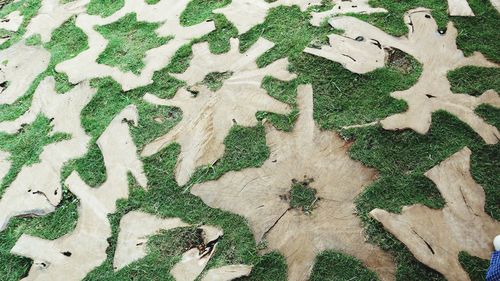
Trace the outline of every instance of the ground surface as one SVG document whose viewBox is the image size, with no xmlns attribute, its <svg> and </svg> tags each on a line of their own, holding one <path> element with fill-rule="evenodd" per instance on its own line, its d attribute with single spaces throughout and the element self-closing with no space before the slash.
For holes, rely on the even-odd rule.
<svg viewBox="0 0 500 281">
<path fill-rule="evenodd" d="M 87 102 L 78 103 L 82 109 L 79 115 L 81 125 L 84 151 L 62 162 L 55 177 L 60 193 L 56 208 L 44 210 L 44 216 L 14 216 L 0 235 L 0 280 L 18 280 L 28 275 L 33 260 L 10 253 L 22 234 L 53 240 L 75 231 L 79 218 L 78 207 L 83 202 L 67 186 L 75 171 L 89 187 L 103 187 L 113 175 L 109 163 L 123 163 L 106 155 L 105 140 L 97 140 L 112 129 L 113 119 L 120 114 L 128 113 L 131 104 L 137 107 L 137 127 L 132 117 L 124 118 L 124 137 L 131 133 L 133 157 L 135 146 L 147 180 L 147 190 L 136 166 L 128 168 L 129 197 L 114 195 L 119 200 L 115 209 L 108 207 L 110 235 L 104 261 L 91 270 L 84 280 L 173 280 L 170 271 L 187 249 L 200 243 L 197 227 L 211 224 L 225 231 L 208 263 L 207 269 L 236 264 L 253 265 L 252 274 L 240 280 L 287 280 L 287 267 L 283 246 L 274 246 L 273 233 L 267 230 L 269 240 L 256 238 L 255 218 L 243 211 L 234 210 L 203 196 L 190 194 L 191 187 L 238 185 L 226 178 L 250 168 L 269 170 L 276 150 L 270 141 L 272 134 L 291 134 L 303 111 L 297 95 L 299 85 L 312 84 L 314 116 L 319 136 L 337 132 L 333 139 L 340 142 L 350 158 L 363 164 L 357 169 L 377 175 L 368 179 L 353 200 L 354 217 L 369 247 L 382 250 L 395 261 L 395 280 L 445 280 L 442 274 L 416 259 L 410 249 L 368 214 L 376 208 L 399 214 L 405 206 L 420 204 L 439 211 L 446 206 L 446 195 L 425 173 L 466 147 L 470 148 L 470 171 L 472 178 L 485 192 L 484 216 L 491 217 L 496 225 L 500 219 L 500 145 L 494 133 L 488 136 L 462 118 L 445 110 L 433 111 L 429 130 L 423 133 L 415 129 L 391 130 L 378 121 L 408 110 L 410 103 L 391 97 L 391 93 L 411 89 L 427 67 L 418 57 L 419 53 L 391 51 L 384 66 L 363 74 L 356 74 L 339 63 L 303 52 L 306 47 L 318 48 L 328 43 L 327 35 L 343 33 L 324 22 L 319 26 L 310 25 L 311 11 L 326 11 L 332 7 L 331 1 L 304 9 L 288 5 L 270 9 L 263 22 L 258 21 L 247 32 L 223 14 L 212 11 L 229 5 L 230 0 L 192 0 L 179 15 L 182 26 L 215 25 L 214 30 L 209 29 L 183 41 L 177 39 L 186 35 L 181 32 L 174 36 L 156 31 L 163 24 L 143 21 L 134 12 L 94 28 L 107 42 L 93 62 L 116 70 L 99 73 L 85 62 L 73 69 L 62 62 L 78 60 L 78 55 L 93 48 L 88 36 L 78 25 L 77 14 L 85 13 L 105 17 L 111 16 L 122 8 L 125 1 L 92 0 L 76 9 L 58 24 L 29 27 L 44 2 L 66 3 L 87 1 L 0 0 L 0 19 L 18 10 L 23 17 L 21 25 L 14 31 L 0 28 L 0 62 L 8 69 L 10 57 L 4 53 L 20 42 L 32 47 L 46 50 L 50 58 L 32 80 L 24 79 L 31 74 L 21 71 L 16 78 L 0 76 L 0 89 L 14 85 L 13 81 L 26 80 L 26 86 L 13 101 L 0 103 L 0 195 L 4 201 L 8 189 L 17 184 L 20 175 L 36 183 L 46 175 L 21 171 L 54 156 L 43 154 L 44 148 L 78 137 L 79 131 L 56 131 L 55 124 L 71 114 L 57 112 L 78 109 L 77 101 L 64 102 L 64 94 L 77 93 L 91 95 Z M 449 17 L 445 0 L 372 0 L 369 5 L 386 9 L 387 13 L 351 14 L 391 35 L 404 37 L 409 31 L 403 17 L 407 11 L 420 7 L 430 9 L 439 29 L 444 31 L 451 20 L 457 30 L 456 46 L 467 56 L 479 51 L 492 65 L 500 63 L 500 14 L 488 0 L 468 0 L 475 17 Z M 112 269 L 122 217 L 134 209 L 165 218 L 178 218 L 192 226 L 158 232 L 150 238 L 147 247 L 147 256 L 118 271 Z M 375 280 L 378 273 L 357 252 L 328 248 L 316 256 L 309 280 Z M 500 68 L 472 66 L 455 67 L 446 73 L 452 93 L 465 93 L 476 98 L 488 90 L 500 91 Z M 317 181 L 290 179 L 289 207 L 305 216 L 314 215 L 322 206 L 316 200 L 322 191 L 313 189 Z M 147 51 L 178 41 L 181 47 L 174 49 L 172 60 L 151 72 L 152 80 L 128 88 L 123 86 L 133 80 L 114 76 L 113 71 L 141 75 L 148 66 Z M 237 57 L 257 46 L 267 46 L 267 40 L 275 45 L 263 48 L 254 61 L 240 69 L 207 66 L 231 61 L 232 57 L 199 63 L 193 45 L 208 42 L 207 48 L 213 54 L 220 55 L 240 49 L 233 55 Z M 33 106 L 39 84 L 49 83 L 54 76 L 56 95 L 41 106 L 55 110 L 38 110 L 30 122 L 21 122 L 16 130 L 7 121 L 20 117 Z M 488 261 L 471 252 L 459 251 L 458 261 L 471 280 L 484 280 Z M 235 92 L 234 107 L 218 100 L 208 109 L 193 103 L 183 104 L 182 93 L 203 100 L 206 89 L 224 96 Z M 500 110 L 491 104 L 481 104 L 472 110 L 493 131 L 500 127 Z M 201 146 L 189 132 L 205 134 L 210 126 L 196 121 L 199 116 L 213 119 L 215 133 L 201 140 L 210 144 L 203 149 L 184 149 Z M 193 66 L 212 69 L 192 84 L 187 75 Z M 270 96 L 273 106 L 263 105 L 247 96 L 258 92 Z M 243 77 L 253 81 L 243 89 L 235 77 L 245 71 L 253 73 Z M 311 154 L 312 159 L 297 156 L 302 162 L 287 168 L 319 162 L 321 157 Z M 74 85 L 88 80 L 90 89 L 83 90 Z M 148 146 L 158 140 L 163 144 L 148 153 Z M 224 113 L 236 117 L 223 124 Z M 144 98 L 145 94 L 155 95 L 156 102 Z M 0 204 L 0 219 L 8 210 Z M 35 69 L 34 63 L 28 59 L 28 69 Z M 374 122 L 369 126 L 349 127 Z M 251 71 L 263 70 L 260 76 Z M 148 6 L 160 2 L 149 0 Z M 248 106 L 248 112 L 237 106 Z M 192 162 L 180 160 L 195 158 Z M 288 64 L 278 65 L 288 59 Z"/>
</svg>

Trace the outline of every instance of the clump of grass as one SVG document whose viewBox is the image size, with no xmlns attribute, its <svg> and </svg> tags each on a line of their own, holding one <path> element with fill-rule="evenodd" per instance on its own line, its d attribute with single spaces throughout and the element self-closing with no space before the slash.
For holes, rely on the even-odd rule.
<svg viewBox="0 0 500 281">
<path fill-rule="evenodd" d="M 230 78 L 233 74 L 232 72 L 228 71 L 224 72 L 214 72 L 207 74 L 202 82 L 202 84 L 206 85 L 211 91 L 215 92 L 220 89 L 223 85 L 224 81 Z"/>
<path fill-rule="evenodd" d="M 479 281 L 486 281 L 486 274 L 490 264 L 489 260 L 484 260 L 480 258 L 469 255 L 467 252 L 460 252 L 459 257 L 459 261 L 464 268 L 469 274 L 470 280 Z"/>
<path fill-rule="evenodd" d="M 148 250 L 154 254 L 158 254 L 162 256 L 171 256 L 180 255 L 186 251 L 195 248 L 200 248 L 204 247 L 203 230 L 199 228 L 195 227 L 186 227 L 182 228 L 178 228 L 166 231 L 165 230 L 156 235 L 152 236 L 148 242 Z"/>
<path fill-rule="evenodd" d="M 266 144 L 264 125 L 258 125 L 257 127 L 249 128 L 236 125 L 230 131 L 224 142 L 226 149 L 224 156 L 213 165 L 199 168 L 192 177 L 188 186 L 193 184 L 210 180 L 215 180 L 224 174 L 229 171 L 236 171 L 251 167 L 260 167 L 269 156 L 269 150 Z"/>
<path fill-rule="evenodd" d="M 333 281 L 346 281 L 350 280 L 365 281 L 370 281 L 379 280 L 375 273 L 365 268 L 361 262 L 355 258 L 344 254 L 331 251 L 325 251 L 317 257 L 313 270 L 313 272 L 309 280 L 312 281 L 322 281 L 326 280 Z"/>
<path fill-rule="evenodd" d="M 87 12 L 91 15 L 98 15 L 102 17 L 106 17 L 111 15 L 123 7 L 125 2 L 124 0 L 91 0 L 89 4 L 87 6 Z"/>
<path fill-rule="evenodd" d="M 0 38 L 5 39 L 3 38 L 8 39 L 12 37 L 14 33 L 10 31 L 4 29 L 0 29 Z"/>
<path fill-rule="evenodd" d="M 136 14 L 129 14 L 117 21 L 104 26 L 97 27 L 97 30 L 108 40 L 108 44 L 104 52 L 100 54 L 97 60 L 98 63 L 105 64 L 112 66 L 116 66 L 125 72 L 130 71 L 135 74 L 139 74 L 144 66 L 143 59 L 147 50 L 159 47 L 168 42 L 171 38 L 158 37 L 154 31 L 161 25 L 157 23 L 138 22 Z"/>
<path fill-rule="evenodd" d="M 40 34 L 36 34 L 31 36 L 25 40 L 25 44 L 29 46 L 37 46 L 42 45 L 41 37 Z"/>
<path fill-rule="evenodd" d="M 310 214 L 314 208 L 315 203 L 318 199 L 316 196 L 317 191 L 309 185 L 313 182 L 313 179 L 306 179 L 303 181 L 299 181 L 295 179 L 292 182 L 292 187 L 290 191 L 290 208 L 296 208 L 302 210 L 306 214 Z"/>
</svg>

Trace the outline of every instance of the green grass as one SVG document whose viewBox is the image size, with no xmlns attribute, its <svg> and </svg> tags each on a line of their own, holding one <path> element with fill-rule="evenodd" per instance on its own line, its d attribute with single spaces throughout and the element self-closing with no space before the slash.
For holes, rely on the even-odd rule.
<svg viewBox="0 0 500 281">
<path fill-rule="evenodd" d="M 10 223 L 8 228 L 0 235 L 0 259 L 4 262 L 0 268 L 0 275 L 4 281 L 15 281 L 26 275 L 31 265 L 31 260 L 27 258 L 15 256 L 10 254 L 10 250 L 22 234 L 27 234 L 46 239 L 56 239 L 74 230 L 78 219 L 77 208 L 78 202 L 74 195 L 65 189 L 63 192 L 63 198 L 59 206 L 56 211 L 46 216 L 38 218 L 13 218 Z"/>
<path fill-rule="evenodd" d="M 106 17 L 111 15 L 117 11 L 121 8 L 122 8 L 125 2 L 124 0 L 91 0 L 87 7 L 87 12 L 92 15 L 98 15 L 102 17 Z"/>
<path fill-rule="evenodd" d="M 327 251 L 320 254 L 317 258 L 310 281 L 323 281 L 327 280 L 332 281 L 347 281 L 351 280 L 362 281 L 371 281 L 378 280 L 377 274 L 365 268 L 359 260 L 341 253 L 331 251 Z"/>
<path fill-rule="evenodd" d="M 479 96 L 486 91 L 491 89 L 500 92 L 500 68 L 492 68 L 470 67 L 463 67 L 448 73 L 448 78 L 452 86 L 451 90 L 455 93 L 463 93 L 468 94 L 474 96 Z"/>
<path fill-rule="evenodd" d="M 316 194 L 316 190 L 309 185 L 314 181 L 311 179 L 300 182 L 296 180 L 293 182 L 292 187 L 290 191 L 290 208 L 296 208 L 302 210 L 306 214 L 311 213 L 314 208 L 314 205 L 317 200 Z"/>
<path fill-rule="evenodd" d="M 161 46 L 168 42 L 170 38 L 157 37 L 155 31 L 161 25 L 157 23 L 138 22 L 136 14 L 129 14 L 115 22 L 104 26 L 100 26 L 96 28 L 109 42 L 104 52 L 99 55 L 97 62 L 99 63 L 117 67 L 125 72 L 129 71 L 135 74 L 139 74 L 144 66 L 143 60 L 147 50 L 153 49 Z"/>
<path fill-rule="evenodd" d="M 488 0 L 468 0 L 469 4 L 476 16 L 471 18 L 463 17 L 453 17 L 452 19 L 459 32 L 457 40 L 458 47 L 463 50 L 466 55 L 468 55 L 475 51 L 478 51 L 484 54 L 487 58 L 496 62 L 496 63 L 500 63 L 500 45 L 496 43 L 500 40 L 500 35 L 495 25 L 500 19 L 500 15 Z"/>
<path fill-rule="evenodd" d="M 232 73 L 230 72 L 224 72 L 222 73 L 218 72 L 214 72 L 206 75 L 206 76 L 202 82 L 202 84 L 205 84 L 211 91 L 215 92 L 220 89 L 223 85 L 225 80 L 229 79 L 232 75 Z"/>
<path fill-rule="evenodd" d="M 23 17 L 23 21 L 20 27 L 17 32 L 9 32 L 10 36 L 10 39 L 2 44 L 0 44 L 0 50 L 5 49 L 18 42 L 22 39 L 23 34 L 26 32 L 26 28 L 30 21 L 36 14 L 41 5 L 41 0 L 21 0 L 16 2 L 11 2 L 1 8 L 0 9 L 0 19 L 4 17 L 14 11 L 19 11 Z"/>
<path fill-rule="evenodd" d="M 37 46 L 42 45 L 41 37 L 40 34 L 35 34 L 37 35 L 33 35 L 26 39 L 25 43 L 29 46 Z"/>
<path fill-rule="evenodd" d="M 459 255 L 459 260 L 462 265 L 470 275 L 471 279 L 474 280 L 481 281 L 485 281 L 486 279 L 487 268 L 489 267 L 489 262 L 488 260 L 484 260 L 477 257 L 472 256 L 465 252 L 461 252 Z"/>
<path fill-rule="evenodd" d="M 444 202 L 432 181 L 422 176 L 425 172 L 465 146 L 471 148 L 473 152 L 471 162 L 473 178 L 483 186 L 487 195 L 486 212 L 496 219 L 500 219 L 500 210 L 497 203 L 500 198 L 497 187 L 499 178 L 495 176 L 495 171 L 499 169 L 498 161 L 499 145 L 488 146 L 469 128 L 454 117 L 445 112 L 440 112 L 433 115 L 433 124 L 427 135 L 423 136 L 411 131 L 397 132 L 389 132 L 377 127 L 353 130 L 343 133 L 345 137 L 357 139 L 351 149 L 351 156 L 380 171 L 380 179 L 368 188 L 357 200 L 358 213 L 364 222 L 369 239 L 394 255 L 398 264 L 398 280 L 421 280 L 422 276 L 427 280 L 441 280 L 440 276 L 418 263 L 399 241 L 385 231 L 380 224 L 368 217 L 368 213 L 375 208 L 380 208 L 393 212 L 400 212 L 403 206 L 419 203 L 426 205 L 432 208 L 440 208 L 444 206 Z M 485 172 L 492 171 L 491 175 Z"/>
<path fill-rule="evenodd" d="M 112 241 L 116 239 L 119 218 L 129 211 L 138 209 L 166 217 L 180 217 L 185 221 L 194 225 L 207 224 L 218 226 L 224 229 L 224 236 L 220 241 L 214 256 L 208 266 L 217 266 L 225 264 L 242 263 L 253 263 L 262 259 L 257 254 L 254 242 L 249 230 L 241 217 L 210 208 L 201 204 L 201 200 L 185 192 L 176 185 L 172 173 L 179 150 L 178 145 L 172 145 L 159 153 L 145 160 L 146 173 L 150 182 L 149 189 L 146 193 L 138 188 L 133 188 L 129 200 L 120 202 L 118 211 L 113 217 L 114 234 Z M 168 251 L 168 255 L 157 254 L 163 249 L 172 247 L 179 248 L 179 242 L 182 247 L 183 241 L 179 241 L 179 235 L 175 235 L 174 239 L 159 238 L 159 240 L 153 240 L 154 249 L 149 248 L 152 255 L 131 265 L 115 274 L 112 270 L 112 256 L 109 256 L 105 264 L 97 269 L 88 276 L 86 280 L 119 280 L 126 277 L 141 274 L 141 278 L 148 280 L 153 280 L 159 276 L 163 276 L 170 281 L 168 272 L 173 264 L 178 260 L 183 251 Z"/>
<path fill-rule="evenodd" d="M 484 104 L 475 109 L 475 113 L 479 115 L 479 116 L 483 118 L 490 124 L 497 127 L 497 128 L 500 127 L 500 109 L 494 107 L 490 105 Z"/>
<path fill-rule="evenodd" d="M 341 131 L 344 126 L 373 122 L 407 109 L 406 103 L 389 97 L 391 92 L 409 89 L 417 80 L 423 68 L 414 58 L 401 54 L 386 67 L 363 75 L 354 74 L 334 62 L 302 53 L 306 45 L 326 43 L 326 35 L 336 31 L 327 26 L 313 27 L 308 24 L 309 16 L 295 7 L 279 7 L 272 10 L 264 23 L 239 36 L 242 51 L 247 50 L 261 36 L 275 43 L 274 47 L 257 60 L 258 66 L 264 66 L 282 58 L 289 58 L 291 71 L 299 77 L 289 83 L 266 77 L 262 86 L 274 97 L 295 107 L 297 84 L 311 83 L 314 88 L 314 117 L 321 129 L 340 131 L 345 140 L 352 141 L 350 156 L 379 171 L 380 177 L 359 196 L 356 202 L 358 214 L 363 222 L 368 240 L 393 254 L 397 265 L 397 280 L 443 280 L 442 276 L 416 260 L 406 247 L 367 214 L 376 207 L 399 213 L 403 206 L 419 203 L 434 208 L 442 208 L 445 203 L 433 182 L 423 176 L 426 171 L 467 145 L 473 152 L 471 160 L 473 178 L 486 190 L 486 212 L 496 219 L 500 220 L 500 178 L 500 145 L 486 145 L 474 131 L 449 113 L 435 112 L 430 132 L 423 136 L 408 130 L 390 133 L 377 126 Z M 173 280 L 168 272 L 191 242 L 197 239 L 195 227 L 162 232 L 151 239 L 148 245 L 148 256 L 115 273 L 112 264 L 120 218 L 129 211 L 140 210 L 163 217 L 179 217 L 194 226 L 209 224 L 223 228 L 225 233 L 207 268 L 239 263 L 254 264 L 252 275 L 241 280 L 286 280 L 286 261 L 278 252 L 259 256 L 266 243 L 256 245 L 247 223 L 241 217 L 209 207 L 175 183 L 173 173 L 180 147 L 174 143 L 150 158 L 143 159 L 150 188 L 145 192 L 130 178 L 131 198 L 119 202 L 117 212 L 110 216 L 113 232 L 106 262 L 91 273 L 85 280 Z M 92 144 L 84 157 L 68 162 L 62 172 L 62 181 L 73 171 L 77 171 L 90 186 L 98 186 L 107 179 L 102 154 L 95 142 L 115 116 L 130 103 L 137 105 L 140 118 L 138 127 L 131 130 L 138 149 L 172 129 L 182 118 L 182 112 L 176 108 L 152 106 L 141 99 L 147 91 L 163 98 L 171 98 L 184 83 L 167 74 L 183 72 L 189 65 L 192 44 L 207 41 L 213 54 L 229 51 L 229 38 L 238 36 L 236 28 L 222 15 L 213 15 L 212 10 L 227 5 L 230 0 L 192 0 L 181 16 L 181 23 L 188 26 L 208 20 L 214 20 L 217 30 L 182 47 L 166 68 L 156 72 L 150 85 L 126 92 L 111 78 L 95 79 L 91 84 L 98 92 L 81 114 L 82 126 L 92 138 Z M 481 50 L 490 60 L 500 61 L 497 25 L 499 15 L 487 0 L 468 0 L 477 17 L 471 18 L 447 17 L 445 0 L 412 0 L 406 1 L 372 0 L 370 4 L 388 9 L 389 14 L 355 15 L 398 37 L 408 32 L 401 16 L 409 9 L 421 6 L 433 9 L 433 14 L 442 28 L 451 19 L 459 30 L 457 45 L 468 54 Z M 13 256 L 8 253 L 19 237 L 25 233 L 48 239 L 55 239 L 73 230 L 77 219 L 77 199 L 64 187 L 62 201 L 56 212 L 42 218 L 15 218 L 0 238 L 0 280 L 17 280 L 26 275 L 31 263 L 29 259 Z M 154 32 L 158 25 L 138 22 L 133 14 L 98 30 L 111 42 L 98 62 L 116 66 L 125 71 L 140 72 L 145 52 L 166 42 L 170 38 L 159 38 Z M 198 168 L 187 186 L 221 177 L 225 172 L 260 166 L 269 158 L 269 149 L 266 145 L 264 126 L 248 127 L 234 126 L 225 140 L 226 151 L 223 157 L 212 165 Z M 10 106 L 0 105 L 0 122 L 18 117 L 29 108 L 34 91 L 42 79 L 51 75 L 56 77 L 58 92 L 62 94 L 72 88 L 65 75 L 55 72 L 54 68 L 57 63 L 71 58 L 88 48 L 86 35 L 75 26 L 73 18 L 54 31 L 51 42 L 41 45 L 53 55 L 48 69 L 39 76 L 20 100 Z M 33 124 L 26 126 L 22 133 L 12 136 L 0 135 L 0 149 L 12 152 L 15 165 L 2 184 L 3 190 L 16 175 L 21 166 L 36 162 L 42 148 L 52 142 L 60 140 L 65 136 L 48 136 L 51 126 L 47 119 L 41 115 Z M 328 250 L 317 257 L 311 280 L 373 280 L 375 275 L 354 258 Z M 448 73 L 453 92 L 477 96 L 489 89 L 500 90 L 498 69 L 466 67 Z M 0 9 L 0 18 L 18 8 L 25 17 L 22 27 L 0 49 L 6 48 L 20 40 L 28 23 L 40 7 L 40 0 L 22 0 Z M 473 280 L 482 280 L 487 263 L 461 252 L 460 261 Z M 111 15 L 123 6 L 124 1 L 92 0 L 88 7 L 88 13 L 104 16 Z M 256 117 L 260 120 L 266 118 L 281 130 L 292 130 L 298 113 L 296 109 L 287 116 L 259 112 Z M 500 110 L 484 104 L 475 111 L 494 126 L 500 127 Z M 301 208 L 306 207 L 313 197 L 310 189 L 297 187 L 291 199 Z M 225 76 L 212 75 L 203 82 L 216 91 Z M 27 40 L 29 44 L 40 45 L 35 35 Z"/>
<path fill-rule="evenodd" d="M 195 247 L 204 245 L 203 234 L 203 230 L 195 226 L 188 227 L 178 228 L 166 231 L 164 230 L 157 234 L 151 237 L 151 238 L 148 242 L 148 248 L 151 255 L 157 254 L 161 257 L 162 256 L 174 256 L 189 250 Z"/>
<path fill-rule="evenodd" d="M 15 177 L 21 170 L 23 166 L 29 166 L 35 163 L 39 162 L 39 157 L 43 150 L 44 146 L 69 138 L 69 135 L 65 134 L 52 132 L 53 127 L 50 123 L 50 120 L 42 115 L 39 115 L 33 123 L 22 127 L 18 133 L 14 135 L 0 133 L 0 150 L 10 153 L 11 168 L 0 186 L 0 196 L 4 192 L 7 187 L 11 184 Z"/>
<path fill-rule="evenodd" d="M 52 40 L 42 46 L 45 48 L 51 53 L 51 59 L 48 68 L 38 76 L 24 95 L 11 105 L 0 105 L 0 121 L 12 120 L 20 116 L 27 111 L 31 104 L 31 100 L 34 93 L 40 82 L 47 76 L 54 76 L 56 81 L 56 91 L 59 93 L 64 93 L 68 91 L 73 87 L 69 82 L 67 77 L 65 74 L 57 73 L 54 68 L 56 64 L 65 60 L 72 58 L 84 50 L 88 48 L 86 36 L 81 30 L 74 25 L 74 19 L 71 19 L 55 30 L 52 34 Z"/>
</svg>

